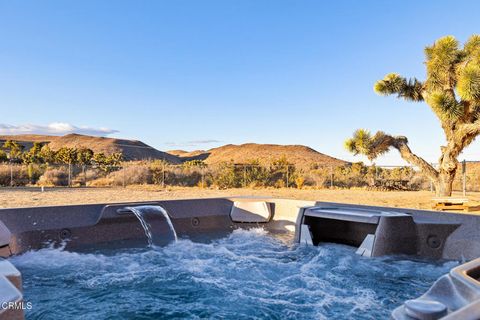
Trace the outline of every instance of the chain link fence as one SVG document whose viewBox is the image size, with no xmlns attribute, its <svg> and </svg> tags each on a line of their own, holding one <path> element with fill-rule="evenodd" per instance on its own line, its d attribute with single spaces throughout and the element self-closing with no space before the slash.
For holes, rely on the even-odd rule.
<svg viewBox="0 0 480 320">
<path fill-rule="evenodd" d="M 119 166 L 66 165 L 26 164 L 0 163 L 0 187 L 37 187 L 41 186 L 54 187 L 124 187 L 132 185 L 155 185 L 163 187 L 178 186 L 182 187 L 253 188 L 269 187 L 278 188 L 369 188 L 379 190 L 429 190 L 434 191 L 431 181 L 415 168 L 410 166 L 367 166 L 357 163 L 337 167 L 331 166 L 314 166 L 307 168 L 298 168 L 290 164 L 247 165 L 227 163 L 215 165 L 174 165 L 161 161 L 150 162 L 126 162 Z M 458 171 L 453 186 L 455 191 L 480 191 L 480 162 L 466 161 Z"/>
</svg>

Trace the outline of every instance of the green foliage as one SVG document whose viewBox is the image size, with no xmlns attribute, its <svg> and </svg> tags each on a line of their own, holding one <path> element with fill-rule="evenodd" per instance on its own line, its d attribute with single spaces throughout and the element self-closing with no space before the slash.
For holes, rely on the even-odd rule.
<svg viewBox="0 0 480 320">
<path fill-rule="evenodd" d="M 382 95 L 390 95 L 395 94 L 400 98 L 412 101 L 421 101 L 425 99 L 439 119 L 444 123 L 452 124 L 457 122 L 470 123 L 477 120 L 480 109 L 480 35 L 472 35 L 461 49 L 458 42 L 453 36 L 447 36 L 439 39 L 432 45 L 425 48 L 427 78 L 424 84 L 416 79 L 408 80 L 397 74 L 392 73 L 385 76 L 385 78 L 374 84 L 374 91 Z"/>
<path fill-rule="evenodd" d="M 191 160 L 183 163 L 183 167 L 187 169 L 192 168 L 206 168 L 207 166 L 207 165 L 204 161 L 200 160 Z"/>
<path fill-rule="evenodd" d="M 269 173 L 266 167 L 261 165 L 259 160 L 255 159 L 246 163 L 246 164 L 243 168 L 243 175 L 244 185 L 252 187 L 265 186 L 268 184 Z"/>
<path fill-rule="evenodd" d="M 42 162 L 47 164 L 51 164 L 55 163 L 56 157 L 56 152 L 50 149 L 48 145 L 46 145 L 42 147 L 39 153 L 39 156 Z"/>
<path fill-rule="evenodd" d="M 364 129 L 359 129 L 354 132 L 353 137 L 345 141 L 345 147 L 347 150 L 355 155 L 361 154 L 367 156 L 368 160 L 372 160 L 385 153 L 387 153 L 392 144 L 392 138 L 381 131 L 378 131 L 373 137 L 368 130 Z"/>
<path fill-rule="evenodd" d="M 85 148 L 80 148 L 77 152 L 77 157 L 76 162 L 81 165 L 87 165 L 91 164 L 94 154 L 94 153 L 91 149 Z"/>
<path fill-rule="evenodd" d="M 65 147 L 63 147 L 56 151 L 55 158 L 58 163 L 67 164 L 76 164 L 77 162 L 77 156 L 78 152 L 77 149 Z"/>
<path fill-rule="evenodd" d="M 94 154 L 94 155 L 92 159 L 93 163 L 99 166 L 105 164 L 107 162 L 107 158 L 105 154 L 101 152 Z"/>
<path fill-rule="evenodd" d="M 379 81 L 375 83 L 374 88 L 375 92 L 381 95 L 386 95 L 397 94 L 397 98 L 402 98 L 411 101 L 423 101 L 422 90 L 423 92 L 423 85 L 420 81 L 415 78 L 408 80 L 395 73 L 387 74 L 384 79 Z"/>
<path fill-rule="evenodd" d="M 213 178 L 214 184 L 223 189 L 241 187 L 241 178 L 237 176 L 238 171 L 235 165 L 231 163 L 226 162 L 219 165 L 219 167 L 216 173 Z"/>
<path fill-rule="evenodd" d="M 288 186 L 293 186 L 295 181 L 296 175 L 296 169 L 294 165 L 287 160 L 286 156 L 283 156 L 278 159 L 274 159 L 271 163 L 269 169 L 268 176 L 269 174 L 269 183 L 274 185 L 276 187 L 286 187 L 288 182 Z"/>
<path fill-rule="evenodd" d="M 121 153 L 114 153 L 106 157 L 107 165 L 114 166 L 119 166 L 123 160 L 123 154 Z"/>
<path fill-rule="evenodd" d="M 27 175 L 29 179 L 31 184 L 33 184 L 37 182 L 44 172 L 43 168 L 40 165 L 32 163 L 29 163 L 27 166 Z"/>
<path fill-rule="evenodd" d="M 295 180 L 296 187 L 299 189 L 302 189 L 305 183 L 305 177 L 303 176 L 297 176 Z"/>
<path fill-rule="evenodd" d="M 450 94 L 443 91 L 436 91 L 431 93 L 429 100 L 432 109 L 438 116 L 441 120 L 445 122 L 450 121 L 454 122 L 459 120 L 464 114 L 464 108 L 462 104 L 457 102 L 454 96 Z"/>
<path fill-rule="evenodd" d="M 34 142 L 33 146 L 32 147 L 28 152 L 24 152 L 22 155 L 22 162 L 26 164 L 40 163 L 44 162 L 41 156 L 41 151 L 43 146 L 42 144 L 38 142 Z"/>
<path fill-rule="evenodd" d="M 16 162 L 20 160 L 22 155 L 22 152 L 24 147 L 16 142 L 11 140 L 7 140 L 3 145 L 3 149 L 6 151 L 8 159 L 11 161 Z"/>
<path fill-rule="evenodd" d="M 103 171 L 105 172 L 109 172 L 114 171 L 116 167 L 120 165 L 123 157 L 121 153 L 115 153 L 108 156 L 103 153 L 97 153 L 95 154 L 94 154 L 91 160 L 92 163 Z"/>
<path fill-rule="evenodd" d="M 8 157 L 6 152 L 0 149 L 0 162 L 6 162 L 8 161 Z"/>
<path fill-rule="evenodd" d="M 469 64 L 460 69 L 458 73 L 458 80 L 457 91 L 460 96 L 463 100 L 467 100 L 474 101 L 478 104 L 480 101 L 480 64 Z M 476 109 L 480 108 L 476 105 Z"/>
</svg>

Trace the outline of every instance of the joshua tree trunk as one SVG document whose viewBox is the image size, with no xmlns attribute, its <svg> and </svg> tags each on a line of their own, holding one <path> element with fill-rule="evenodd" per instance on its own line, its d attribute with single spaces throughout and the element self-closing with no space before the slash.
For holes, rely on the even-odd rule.
<svg viewBox="0 0 480 320">
<path fill-rule="evenodd" d="M 451 196 L 453 182 L 459 163 L 457 159 L 458 154 L 462 151 L 465 146 L 465 144 L 451 142 L 446 147 L 442 147 L 442 155 L 439 160 L 439 169 L 437 170 L 430 164 L 426 161 L 412 152 L 408 146 L 408 140 L 404 137 L 395 137 L 388 135 L 382 135 L 382 143 L 393 146 L 395 148 L 399 151 L 402 158 L 409 163 L 418 167 L 427 177 L 431 179 L 435 187 L 436 196 L 441 197 L 446 197 Z"/>
<path fill-rule="evenodd" d="M 451 196 L 452 191 L 452 187 L 455 174 L 455 172 L 440 172 L 438 176 L 438 178 L 434 183 L 436 194 L 436 196 L 441 197 L 446 197 Z"/>
</svg>

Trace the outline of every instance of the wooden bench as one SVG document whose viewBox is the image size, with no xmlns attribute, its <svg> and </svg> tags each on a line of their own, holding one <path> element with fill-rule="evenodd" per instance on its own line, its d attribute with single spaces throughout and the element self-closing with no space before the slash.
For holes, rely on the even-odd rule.
<svg viewBox="0 0 480 320">
<path fill-rule="evenodd" d="M 438 197 L 432 199 L 434 203 L 433 205 L 433 209 L 442 211 L 446 211 L 450 210 L 467 212 L 478 211 L 480 210 L 480 204 L 468 204 L 469 200 L 466 198 L 460 198 L 442 197 Z"/>
</svg>

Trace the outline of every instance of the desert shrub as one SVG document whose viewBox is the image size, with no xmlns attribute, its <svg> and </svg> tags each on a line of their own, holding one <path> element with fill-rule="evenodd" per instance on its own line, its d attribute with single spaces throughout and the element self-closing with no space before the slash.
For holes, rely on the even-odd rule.
<svg viewBox="0 0 480 320">
<path fill-rule="evenodd" d="M 420 190 L 429 190 L 430 188 L 430 180 L 424 176 L 420 174 L 415 174 L 410 180 L 409 178 L 408 186 L 407 184 L 409 190 L 415 190 L 413 191 Z"/>
<path fill-rule="evenodd" d="M 13 186 L 24 186 L 28 184 L 29 180 L 27 172 L 25 167 L 20 165 L 16 165 L 0 164 L 0 186 L 11 186 L 11 178 L 13 175 Z"/>
<path fill-rule="evenodd" d="M 59 167 L 55 168 L 47 168 L 40 178 L 38 180 L 37 184 L 43 186 L 68 186 L 68 179 L 69 175 L 68 172 L 68 168 L 64 167 Z"/>
<path fill-rule="evenodd" d="M 176 166 L 172 166 L 158 161 L 154 162 L 150 165 L 150 169 L 152 173 L 152 180 L 154 184 L 162 185 L 163 184 L 171 186 L 195 186 L 202 183 L 202 174 L 205 174 L 204 166 L 197 165 L 192 162 L 188 165 Z M 206 182 L 204 178 L 204 185 Z"/>
<path fill-rule="evenodd" d="M 361 161 L 357 163 L 351 163 L 335 168 L 334 173 L 334 186 L 345 188 L 354 187 L 363 187 L 369 184 L 367 179 L 368 169 Z"/>
<path fill-rule="evenodd" d="M 119 186 L 123 185 L 144 184 L 151 184 L 153 180 L 152 173 L 148 167 L 144 165 L 136 165 L 134 166 L 126 166 L 119 170 L 111 173 L 108 176 L 112 181 L 114 185 Z"/>
<path fill-rule="evenodd" d="M 282 179 L 278 179 L 274 184 L 273 186 L 276 188 L 285 188 L 286 186 L 286 181 Z"/>
<path fill-rule="evenodd" d="M 299 189 L 302 189 L 305 183 L 305 179 L 306 180 L 304 176 L 297 176 L 295 180 L 296 187 Z"/>
<path fill-rule="evenodd" d="M 87 186 L 94 187 L 109 187 L 114 185 L 113 178 L 109 177 L 101 177 L 94 180 L 92 180 L 87 182 Z"/>
<path fill-rule="evenodd" d="M 27 165 L 26 170 L 28 178 L 31 184 L 33 184 L 37 183 L 38 179 L 42 176 L 45 171 L 45 167 L 37 164 L 31 163 Z"/>
<path fill-rule="evenodd" d="M 238 169 L 243 170 L 243 175 L 242 180 L 246 180 L 241 183 L 251 187 L 256 187 L 267 186 L 269 178 L 268 168 L 260 164 L 259 160 L 252 160 L 245 165 L 247 166 L 241 166 L 243 167 Z"/>
<path fill-rule="evenodd" d="M 8 161 L 8 157 L 6 152 L 0 149 L 0 162 L 6 162 Z"/>
<path fill-rule="evenodd" d="M 238 171 L 236 167 L 233 163 L 223 163 L 218 166 L 213 175 L 213 181 L 214 185 L 221 189 L 241 187 L 241 179 L 238 177 L 237 172 Z"/>
<path fill-rule="evenodd" d="M 279 181 L 282 180 L 283 182 L 283 186 L 287 186 L 287 177 L 288 179 L 288 185 L 290 186 L 294 184 L 296 173 L 296 169 L 294 165 L 288 162 L 287 158 L 285 156 L 278 159 L 274 160 L 270 163 L 268 174 L 268 181 L 269 185 L 273 185 L 275 187 L 280 187 Z"/>
<path fill-rule="evenodd" d="M 331 169 L 327 167 L 322 167 L 324 168 L 319 168 L 309 171 L 306 175 L 306 183 L 309 185 L 314 186 L 318 188 L 322 188 L 329 187 L 331 184 L 331 177 L 332 171 Z"/>
<path fill-rule="evenodd" d="M 185 186 L 194 186 L 202 182 L 202 168 L 198 166 L 184 166 L 180 167 L 170 168 L 166 177 L 166 185 Z"/>
</svg>

